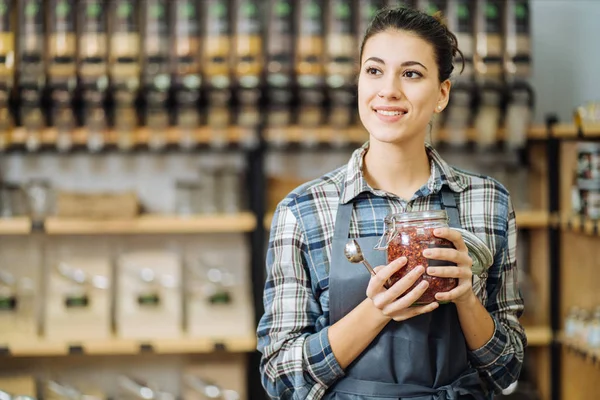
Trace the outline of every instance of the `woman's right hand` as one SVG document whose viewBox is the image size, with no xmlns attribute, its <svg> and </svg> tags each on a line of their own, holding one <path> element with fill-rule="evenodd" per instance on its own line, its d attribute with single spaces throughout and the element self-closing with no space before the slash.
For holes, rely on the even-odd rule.
<svg viewBox="0 0 600 400">
<path fill-rule="evenodd" d="M 376 307 L 386 316 L 396 321 L 403 321 L 418 315 L 430 312 L 436 309 L 440 304 L 435 302 L 422 306 L 410 306 L 419 299 L 428 287 L 428 281 L 423 281 L 413 289 L 400 298 L 416 281 L 425 271 L 423 266 L 416 267 L 390 287 L 386 289 L 386 284 L 391 276 L 406 265 L 407 261 L 406 257 L 400 257 L 387 265 L 374 268 L 376 275 L 371 277 L 366 293 Z"/>
</svg>

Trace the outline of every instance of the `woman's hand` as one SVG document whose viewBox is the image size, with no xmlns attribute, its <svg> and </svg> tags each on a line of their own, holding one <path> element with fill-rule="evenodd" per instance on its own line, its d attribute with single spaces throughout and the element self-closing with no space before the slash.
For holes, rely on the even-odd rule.
<svg viewBox="0 0 600 400">
<path fill-rule="evenodd" d="M 473 300 L 474 294 L 472 283 L 472 271 L 471 269 L 473 262 L 468 254 L 468 250 L 463 240 L 462 235 L 458 231 L 447 228 L 440 228 L 433 231 L 436 237 L 447 239 L 454 244 L 455 249 L 439 248 L 426 249 L 423 253 L 425 257 L 432 259 L 453 262 L 457 264 L 456 266 L 440 267 L 431 267 L 427 268 L 427 274 L 437 277 L 454 278 L 458 278 L 458 286 L 450 291 L 437 293 L 435 298 L 439 301 L 450 301 L 456 304 L 465 304 Z"/>
<path fill-rule="evenodd" d="M 410 307 L 412 304 L 419 299 L 428 287 L 428 281 L 423 281 L 400 299 L 399 297 L 406 292 L 425 271 L 424 267 L 420 266 L 415 268 L 389 288 L 386 288 L 386 284 L 391 276 L 406 265 L 407 261 L 406 257 L 401 257 L 387 265 L 374 268 L 376 275 L 371 277 L 366 293 L 376 307 L 387 317 L 396 321 L 403 321 L 418 315 L 433 311 L 440 305 L 436 302 L 423 306 Z"/>
</svg>

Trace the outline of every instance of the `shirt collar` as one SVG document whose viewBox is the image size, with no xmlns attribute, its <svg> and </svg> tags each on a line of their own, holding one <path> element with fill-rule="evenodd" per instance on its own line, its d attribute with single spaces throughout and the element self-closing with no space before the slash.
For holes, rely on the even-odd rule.
<svg viewBox="0 0 600 400">
<path fill-rule="evenodd" d="M 376 195 L 381 195 L 381 191 L 376 190 L 370 187 L 364 177 L 363 170 L 364 156 L 368 150 L 369 142 L 367 142 L 362 146 L 354 151 L 347 165 L 345 181 L 340 198 L 341 203 L 344 204 L 351 201 L 363 192 L 370 192 Z M 456 172 L 453 168 L 444 161 L 436 150 L 431 145 L 426 143 L 425 145 L 427 153 L 431 163 L 431 175 L 426 185 L 430 193 L 438 193 L 445 184 L 454 192 L 462 192 L 468 186 L 463 177 Z"/>
</svg>

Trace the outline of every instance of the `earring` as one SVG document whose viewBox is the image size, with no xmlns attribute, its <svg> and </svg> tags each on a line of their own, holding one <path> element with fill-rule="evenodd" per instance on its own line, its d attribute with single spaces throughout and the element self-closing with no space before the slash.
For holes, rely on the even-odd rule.
<svg viewBox="0 0 600 400">
<path fill-rule="evenodd" d="M 442 110 L 442 106 L 441 105 L 437 105 L 439 106 L 437 107 L 440 112 Z"/>
</svg>

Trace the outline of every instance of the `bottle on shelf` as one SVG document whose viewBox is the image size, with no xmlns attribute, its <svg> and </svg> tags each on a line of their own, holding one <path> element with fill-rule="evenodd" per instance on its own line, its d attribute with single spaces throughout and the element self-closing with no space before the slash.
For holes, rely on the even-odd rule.
<svg viewBox="0 0 600 400">
<path fill-rule="evenodd" d="M 476 50 L 474 58 L 474 62 L 478 87 L 478 108 L 474 120 L 474 127 L 477 135 L 475 140 L 479 150 L 490 150 L 497 142 L 499 129 L 502 119 L 502 110 L 504 98 L 503 67 L 503 47 L 502 24 L 504 9 L 504 2 L 499 0 L 477 0 L 476 7 L 475 30 L 476 30 L 475 41 Z"/>
<path fill-rule="evenodd" d="M 527 129 L 531 123 L 533 102 L 533 89 L 527 80 L 530 75 L 531 67 L 530 20 L 528 0 L 511 0 L 506 2 L 506 16 L 504 25 L 505 49 L 505 77 L 508 87 L 508 96 L 506 108 L 505 127 L 505 144 L 508 149 L 516 149 L 523 148 L 527 139 Z"/>
<path fill-rule="evenodd" d="M 139 95 L 141 63 L 140 45 L 141 47 L 140 26 L 137 9 L 140 3 L 136 0 L 117 0 L 110 3 L 109 64 L 110 91 L 114 106 L 113 125 L 115 130 L 117 147 L 121 150 L 130 150 L 136 145 L 136 132 L 138 128 L 138 116 L 136 106 L 136 100 Z"/>
<path fill-rule="evenodd" d="M 147 135 L 145 139 L 149 148 L 153 150 L 162 150 L 167 144 L 167 134 L 170 123 L 170 118 L 168 105 L 172 83 L 172 75 L 170 59 L 171 49 L 170 51 L 171 42 L 168 13 L 169 7 L 169 0 L 147 0 L 142 3 L 143 34 L 142 45 L 144 57 L 142 68 L 142 81 L 144 104 L 144 117 Z"/>
<path fill-rule="evenodd" d="M 108 42 L 107 9 L 104 0 L 80 0 L 77 4 L 78 10 L 77 14 L 78 20 L 77 28 L 78 50 L 78 62 L 79 90 L 81 97 L 83 123 L 86 134 L 86 143 L 89 150 L 93 152 L 99 151 L 106 146 L 107 136 L 107 130 L 105 105 L 106 101 L 106 92 L 108 88 Z"/>
<path fill-rule="evenodd" d="M 77 32 L 76 28 L 77 12 L 75 0 L 50 0 L 49 5 L 49 16 L 47 30 L 48 34 L 47 53 L 47 86 L 49 94 L 49 99 L 52 106 L 50 113 L 50 119 L 59 114 L 70 115 L 63 109 L 73 109 L 75 92 L 77 85 Z M 70 131 L 65 126 L 58 130 L 61 134 L 56 143 L 61 151 L 72 148 L 74 132 Z M 33 127 L 40 131 L 45 125 L 44 121 L 40 118 L 34 108 L 30 118 L 23 117 L 22 125 L 33 133 L 35 131 Z M 38 12 L 42 14 L 39 18 L 43 18 L 43 2 Z M 70 125 L 76 125 L 75 121 L 71 121 Z M 27 127 L 30 123 L 32 128 Z"/>
<path fill-rule="evenodd" d="M 261 2 L 257 0 L 235 0 L 234 5 L 234 33 L 233 69 L 235 81 L 234 85 L 236 89 L 235 96 L 238 107 L 236 124 L 240 134 L 239 140 L 241 145 L 246 148 L 252 148 L 258 146 L 258 127 L 260 123 L 260 113 L 258 107 L 261 95 L 262 72 L 264 63 L 262 33 L 260 16 L 261 12 L 260 8 Z"/>
<path fill-rule="evenodd" d="M 324 112 L 324 85 L 325 81 L 324 58 L 325 54 L 324 43 L 325 28 L 324 23 L 324 11 L 322 2 L 313 0 L 305 0 L 298 3 L 296 11 L 297 33 L 295 47 L 296 53 L 295 68 L 298 91 L 299 107 L 297 124 L 301 132 L 301 145 L 308 147 L 316 145 L 319 139 L 319 129 L 323 122 Z"/>
<path fill-rule="evenodd" d="M 2 0 L 0 3 L 0 152 L 9 146 L 11 140 L 13 124 L 13 119 L 10 110 L 10 101 L 12 94 L 14 83 L 15 51 L 14 19 L 12 18 L 14 9 L 14 3 L 9 0 Z"/>
<path fill-rule="evenodd" d="M 208 0 L 204 3 L 204 25 L 202 53 L 202 61 L 207 104 L 206 109 L 206 122 L 210 132 L 209 145 L 216 148 L 223 148 L 229 143 L 229 126 L 232 120 L 231 109 L 232 97 L 231 92 L 232 82 L 231 78 L 234 67 L 232 63 L 232 42 L 231 35 L 232 29 L 230 0 Z"/>
<path fill-rule="evenodd" d="M 278 146 L 283 146 L 288 142 L 287 129 L 291 123 L 291 110 L 293 99 L 292 89 L 294 82 L 294 34 L 293 29 L 294 7 L 296 3 L 290 0 L 270 0 L 267 11 L 266 58 L 266 103 L 268 108 L 267 117 L 266 139 L 272 144 Z"/>
<path fill-rule="evenodd" d="M 458 56 L 455 60 L 455 70 L 453 74 L 456 80 L 453 86 L 450 101 L 445 111 L 444 124 L 446 131 L 445 141 L 452 146 L 457 148 L 464 147 L 469 140 L 468 130 L 472 125 L 473 111 L 473 103 L 475 95 L 475 84 L 473 78 L 473 66 L 475 20 L 475 15 L 469 0 L 448 1 L 446 10 L 449 29 L 456 34 L 459 46 L 464 56 L 464 69 L 461 74 L 462 61 Z"/>
<path fill-rule="evenodd" d="M 199 105 L 201 84 L 201 76 L 200 51 L 201 35 L 200 2 L 196 0 L 178 0 L 171 2 L 171 13 L 173 32 L 173 40 L 175 48 L 174 60 L 174 79 L 173 77 L 176 121 L 180 147 L 187 149 L 193 148 L 196 144 L 197 140 L 196 134 L 200 123 Z"/>
</svg>

